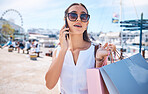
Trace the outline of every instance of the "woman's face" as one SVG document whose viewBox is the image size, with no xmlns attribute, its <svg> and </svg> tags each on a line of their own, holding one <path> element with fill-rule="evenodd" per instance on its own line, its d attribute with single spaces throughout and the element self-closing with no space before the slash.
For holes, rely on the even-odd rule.
<svg viewBox="0 0 148 94">
<path fill-rule="evenodd" d="M 80 18 L 80 15 L 83 14 L 87 14 L 87 12 L 85 8 L 83 6 L 79 5 L 76 5 L 72 6 L 70 9 L 69 7 L 68 13 L 75 13 L 79 16 L 78 17 L 76 21 L 70 21 L 67 16 L 67 19 L 68 25 L 70 29 L 71 34 L 83 34 L 83 33 L 87 28 L 89 21 L 86 22 L 82 22 Z"/>
</svg>

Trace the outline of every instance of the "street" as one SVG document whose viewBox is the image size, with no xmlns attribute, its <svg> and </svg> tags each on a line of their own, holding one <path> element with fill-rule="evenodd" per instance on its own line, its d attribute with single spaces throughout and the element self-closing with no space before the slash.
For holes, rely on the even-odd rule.
<svg viewBox="0 0 148 94">
<path fill-rule="evenodd" d="M 54 89 L 50 90 L 46 88 L 45 81 L 45 75 L 51 63 L 52 58 L 50 57 L 45 56 L 45 51 L 46 53 L 49 49 L 42 48 L 43 52 L 44 53 L 41 53 L 40 57 L 38 57 L 36 61 L 30 60 L 29 55 L 27 54 L 23 54 L 22 52 L 18 53 L 16 52 L 18 51 L 8 52 L 8 48 L 3 48 L 5 49 L 0 49 L 0 94 L 59 94 L 58 87 L 57 89 L 57 84 Z"/>
</svg>

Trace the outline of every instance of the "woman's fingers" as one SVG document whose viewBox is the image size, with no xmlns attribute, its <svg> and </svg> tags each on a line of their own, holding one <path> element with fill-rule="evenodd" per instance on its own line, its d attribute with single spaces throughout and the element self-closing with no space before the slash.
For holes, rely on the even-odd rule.
<svg viewBox="0 0 148 94">
<path fill-rule="evenodd" d="M 66 34 L 69 34 L 69 32 L 65 32 L 67 31 L 63 32 L 64 37 Z"/>
<path fill-rule="evenodd" d="M 62 35 L 63 32 L 67 30 L 69 30 L 69 28 L 65 28 L 65 24 L 61 29 L 60 31 L 60 35 Z"/>
<path fill-rule="evenodd" d="M 96 56 L 99 57 L 104 57 L 108 56 L 111 51 L 115 51 L 116 50 L 116 46 L 115 45 L 106 43 L 102 48 L 98 49 L 97 54 Z"/>
<path fill-rule="evenodd" d="M 65 28 L 65 23 L 62 28 L 61 29 L 61 30 Z"/>
<path fill-rule="evenodd" d="M 107 56 L 109 52 L 109 48 L 105 49 L 100 49 L 96 52 L 100 55 L 103 56 Z"/>
<path fill-rule="evenodd" d="M 60 31 L 60 36 L 63 36 L 63 33 L 67 31 L 68 29 L 69 31 L 69 28 L 65 28 Z"/>
<path fill-rule="evenodd" d="M 65 24 L 61 29 L 60 31 L 60 35 L 61 35 L 64 28 L 65 28 Z"/>
<path fill-rule="evenodd" d="M 108 44 L 110 45 L 108 46 L 111 51 L 116 51 L 116 46 L 112 44 Z"/>
<path fill-rule="evenodd" d="M 102 47 L 105 48 L 108 46 L 108 43 L 104 43 L 106 44 Z"/>
<path fill-rule="evenodd" d="M 62 30 L 66 30 L 64 31 L 59 35 L 59 39 L 60 41 L 65 40 L 66 40 L 66 39 L 65 35 L 70 33 L 65 31 L 69 29 L 67 28 L 66 28 Z"/>
</svg>

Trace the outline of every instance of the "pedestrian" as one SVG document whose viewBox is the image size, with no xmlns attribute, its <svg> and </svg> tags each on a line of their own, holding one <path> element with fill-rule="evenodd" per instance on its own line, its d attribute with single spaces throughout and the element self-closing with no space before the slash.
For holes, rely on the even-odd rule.
<svg viewBox="0 0 148 94">
<path fill-rule="evenodd" d="M 4 48 L 6 47 L 13 48 L 12 41 L 13 43 L 13 39 L 11 35 L 10 38 L 8 42 L 3 46 L 1 47 Z"/>
<path fill-rule="evenodd" d="M 25 45 L 25 49 L 27 52 L 28 55 L 29 53 L 30 48 L 31 50 L 31 40 L 30 40 L 26 42 Z"/>
<path fill-rule="evenodd" d="M 46 84 L 47 88 L 52 89 L 57 83 L 59 79 L 60 81 L 60 93 L 63 94 L 88 94 L 88 91 L 86 77 L 86 70 L 92 68 L 97 67 L 101 67 L 103 62 L 108 54 L 109 53 L 109 49 L 112 49 L 114 45 L 110 44 L 108 45 L 107 43 L 103 46 L 101 48 L 97 49 L 96 55 L 94 54 L 95 50 L 95 46 L 93 44 L 90 40 L 88 36 L 87 31 L 90 16 L 86 7 L 81 3 L 74 3 L 68 7 L 65 12 L 65 24 L 60 31 L 59 39 L 60 41 L 60 46 L 56 48 L 56 49 L 53 54 L 52 60 L 52 64 L 51 64 L 49 69 L 47 73 L 46 74 L 45 81 L 46 79 Z M 96 64 L 95 62 L 96 59 Z"/>
<path fill-rule="evenodd" d="M 23 50 L 23 54 L 24 52 L 25 45 L 22 39 L 19 43 L 18 49 L 18 53 L 20 53 L 20 49 Z"/>
</svg>

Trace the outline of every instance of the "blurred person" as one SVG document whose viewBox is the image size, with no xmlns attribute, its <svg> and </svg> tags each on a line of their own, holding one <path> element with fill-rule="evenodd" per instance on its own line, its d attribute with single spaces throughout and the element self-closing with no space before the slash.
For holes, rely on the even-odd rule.
<svg viewBox="0 0 148 94">
<path fill-rule="evenodd" d="M 27 54 L 29 54 L 29 50 L 31 49 L 31 40 L 30 40 L 26 42 L 25 45 L 25 50 L 27 50 Z"/>
<path fill-rule="evenodd" d="M 23 48 L 24 50 L 25 47 L 24 42 L 22 41 L 20 41 L 18 45 L 18 53 L 20 53 L 20 50 L 23 50 L 23 54 L 24 52 Z"/>
<path fill-rule="evenodd" d="M 36 40 L 34 44 L 35 46 L 35 53 L 37 53 L 37 57 L 39 57 L 40 50 L 40 46 L 38 42 Z"/>
<path fill-rule="evenodd" d="M 16 52 L 17 46 L 16 41 L 12 41 L 12 42 L 13 49 L 14 47 Z"/>
<path fill-rule="evenodd" d="M 39 57 L 40 51 L 40 47 L 39 43 L 35 40 L 33 40 L 32 45 L 31 52 L 33 53 L 37 53 L 37 57 Z"/>
<path fill-rule="evenodd" d="M 6 47 L 13 48 L 12 42 L 13 42 L 12 36 L 10 36 L 10 40 L 3 46 L 1 47 L 4 48 Z"/>
</svg>

